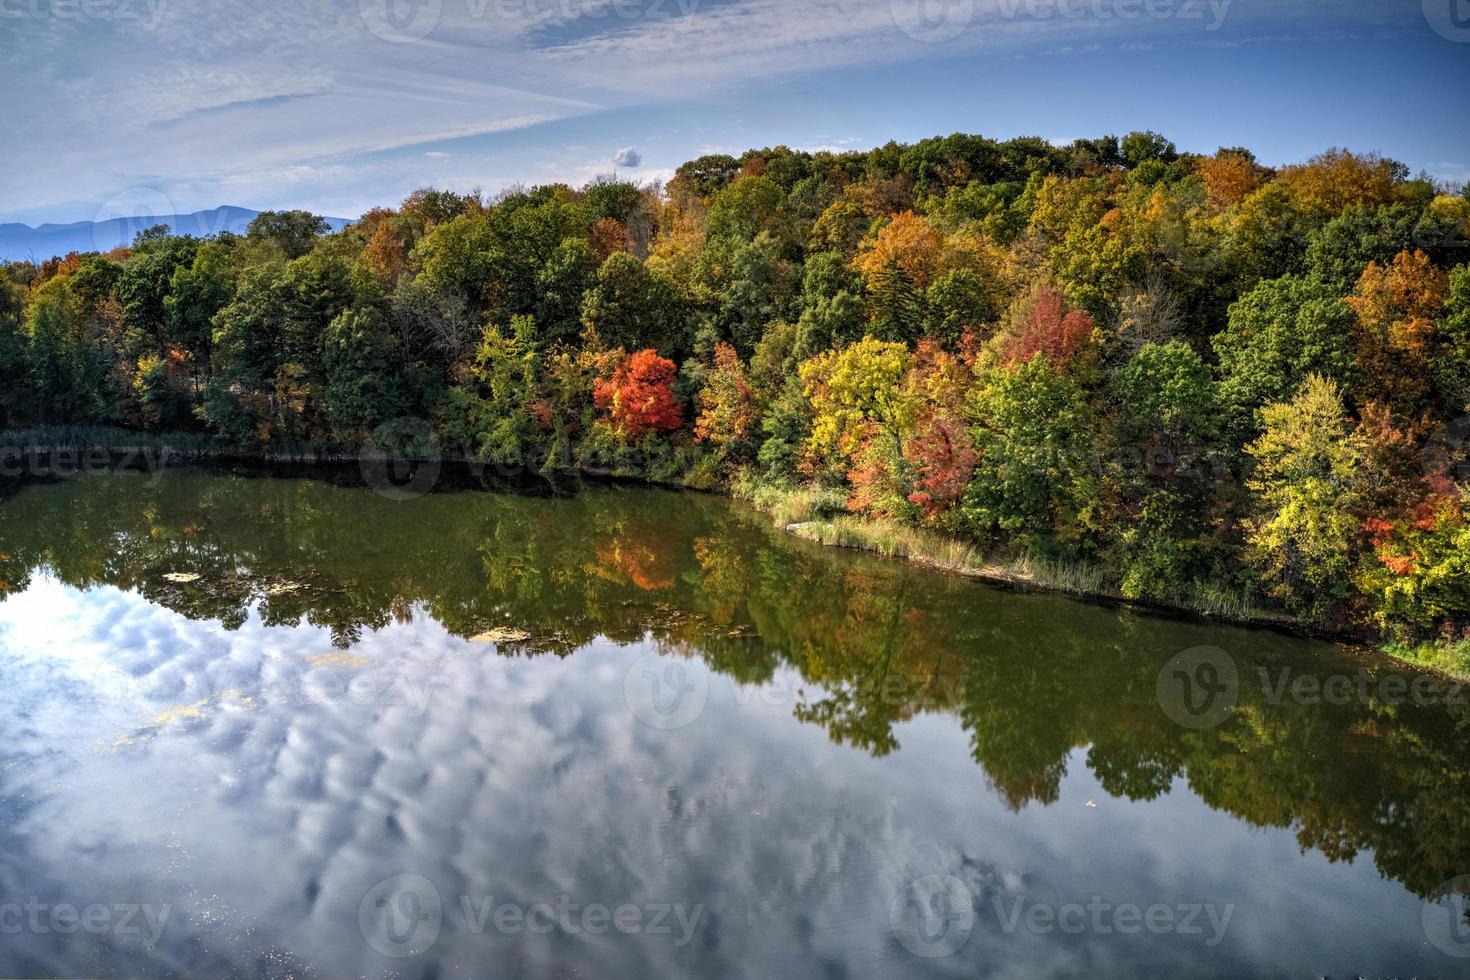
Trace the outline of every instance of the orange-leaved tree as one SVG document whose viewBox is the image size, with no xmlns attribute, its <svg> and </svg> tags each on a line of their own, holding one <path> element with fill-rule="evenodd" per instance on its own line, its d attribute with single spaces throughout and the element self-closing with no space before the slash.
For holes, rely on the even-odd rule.
<svg viewBox="0 0 1470 980">
<path fill-rule="evenodd" d="M 943 237 L 926 219 L 908 211 L 896 215 L 882 227 L 874 239 L 864 245 L 854 264 L 862 274 L 870 289 L 876 288 L 891 265 L 896 264 L 915 288 L 924 289 L 937 277 L 943 253 Z"/>
<path fill-rule="evenodd" d="M 1411 415 L 1422 409 L 1432 389 L 1433 369 L 1431 358 L 1436 319 L 1442 311 L 1447 293 L 1447 275 L 1436 267 L 1423 251 L 1400 252 L 1388 266 L 1370 262 L 1359 280 L 1354 295 L 1345 299 L 1356 315 L 1355 347 L 1358 364 L 1368 388 L 1366 397 L 1386 400 L 1398 411 Z"/>
<path fill-rule="evenodd" d="M 695 423 L 695 435 L 698 440 L 728 450 L 747 442 L 759 421 L 759 408 L 745 370 L 734 347 L 722 341 L 715 346 L 714 365 L 698 398 L 700 413 Z"/>
<path fill-rule="evenodd" d="M 672 382 L 676 374 L 676 364 L 647 348 L 624 358 L 618 363 L 611 378 L 597 381 L 594 390 L 595 403 L 613 427 L 629 438 L 635 438 L 649 431 L 667 432 L 679 428 L 683 421 L 683 409 L 672 389 Z"/>
</svg>

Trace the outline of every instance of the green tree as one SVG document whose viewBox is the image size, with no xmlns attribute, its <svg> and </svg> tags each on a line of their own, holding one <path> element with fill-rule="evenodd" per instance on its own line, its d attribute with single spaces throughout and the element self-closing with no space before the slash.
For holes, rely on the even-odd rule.
<svg viewBox="0 0 1470 980">
<path fill-rule="evenodd" d="M 597 284 L 586 294 L 582 308 L 582 322 L 587 329 L 593 330 L 606 346 L 630 349 L 654 348 L 663 356 L 681 355 L 688 350 L 689 340 L 685 309 L 674 286 L 661 276 L 649 272 L 644 263 L 629 253 L 615 251 L 603 264 L 598 273 Z"/>
<path fill-rule="evenodd" d="M 891 260 L 875 275 L 868 299 L 871 311 L 869 331 L 873 336 L 885 341 L 908 344 L 922 336 L 925 320 L 923 297 L 896 260 Z"/>
<path fill-rule="evenodd" d="M 534 315 L 543 345 L 572 340 L 582 329 L 581 313 L 586 292 L 598 282 L 599 263 L 591 247 L 584 238 L 572 237 L 565 240 L 537 274 L 537 302 Z"/>
<path fill-rule="evenodd" d="M 289 260 L 303 256 L 312 250 L 319 236 L 326 234 L 330 229 L 326 221 L 319 216 L 299 210 L 281 212 L 269 211 L 260 214 L 252 220 L 247 229 L 246 236 L 251 242 L 264 244 L 277 250 L 281 256 Z"/>
<path fill-rule="evenodd" d="M 33 300 L 27 313 L 25 362 L 28 386 L 36 399 L 30 411 L 42 421 L 71 423 L 105 421 L 110 409 L 107 380 L 111 365 L 103 347 L 88 340 L 74 311 L 64 281 L 52 280 Z"/>
<path fill-rule="evenodd" d="M 1174 598 L 1192 581 L 1209 576 L 1207 542 L 1216 513 L 1213 499 L 1219 490 L 1219 414 L 1216 384 L 1207 365 L 1189 345 L 1175 340 L 1165 345 L 1147 344 L 1115 377 L 1117 460 L 1126 519 L 1121 522 L 1114 551 L 1122 573 L 1122 592 L 1132 597 Z"/>
<path fill-rule="evenodd" d="M 167 236 L 150 241 L 123 264 L 113 288 L 114 293 L 123 306 L 133 354 L 157 353 L 162 351 L 166 342 L 166 306 L 175 273 L 179 268 L 193 264 L 198 245 L 195 239 Z"/>
<path fill-rule="evenodd" d="M 981 459 L 960 506 L 961 517 L 973 533 L 983 537 L 1002 536 L 1019 548 L 1045 555 L 1076 557 L 1089 549 L 1099 521 L 1100 493 L 1091 453 L 1094 418 L 1083 389 L 1073 375 L 1055 371 L 1045 355 L 1038 355 L 1026 364 L 998 372 L 976 388 L 971 405 L 972 433 Z"/>
<path fill-rule="evenodd" d="M 1354 487 L 1360 462 L 1349 439 L 1351 432 L 1340 388 L 1333 380 L 1309 374 L 1291 401 L 1269 404 L 1261 412 L 1263 434 L 1245 449 L 1256 463 L 1248 485 L 1255 495 L 1256 515 L 1247 521 L 1248 543 L 1247 557 L 1268 592 L 1308 618 L 1321 619 L 1333 605 L 1349 597 L 1360 523 Z"/>
<path fill-rule="evenodd" d="M 206 389 L 202 411 L 207 421 L 226 438 L 245 444 L 260 434 L 261 424 L 273 414 L 270 390 L 276 373 L 283 360 L 281 334 L 287 313 L 286 299 L 281 285 L 285 272 L 284 264 L 277 260 L 245 269 L 232 300 L 214 318 L 212 378 Z"/>
<path fill-rule="evenodd" d="M 993 322 L 998 315 L 990 296 L 978 274 L 968 269 L 959 269 L 948 273 L 936 280 L 926 291 L 925 306 L 928 316 L 927 333 L 937 339 L 947 350 L 956 350 L 965 331 L 978 331 L 983 325 Z"/>
<path fill-rule="evenodd" d="M 513 319 L 507 332 L 493 325 L 486 328 L 472 368 L 473 385 L 453 391 L 450 399 L 451 433 L 473 449 L 478 458 L 502 464 L 520 464 L 528 459 L 535 441 L 537 427 L 530 408 L 536 399 L 541 362 L 535 320 L 528 316 L 518 316 Z"/>
<path fill-rule="evenodd" d="M 380 423 L 401 416 L 406 406 L 399 389 L 400 339 L 391 331 L 386 317 L 378 304 L 369 303 L 347 308 L 329 321 L 322 335 L 322 355 L 324 378 L 322 397 L 323 410 L 334 437 L 341 442 L 361 443 Z"/>
<path fill-rule="evenodd" d="M 716 194 L 710 205 L 708 216 L 708 231 L 711 239 L 730 238 L 746 241 L 752 240 L 763 231 L 772 230 L 777 226 L 784 194 L 778 185 L 764 176 L 749 175 L 741 177 Z"/>
<path fill-rule="evenodd" d="M 797 269 L 783 257 L 781 244 L 767 232 L 761 232 L 753 240 L 717 239 L 708 246 L 696 267 L 692 288 L 711 310 L 713 326 L 719 338 L 728 340 L 744 358 L 750 356 L 768 324 L 791 316 L 797 289 Z"/>
<path fill-rule="evenodd" d="M 28 399 L 26 348 L 26 338 L 22 330 L 23 319 L 26 309 L 23 293 L 12 281 L 7 270 L 0 266 L 0 377 L 10 379 L 10 383 L 0 387 L 0 426 L 14 425 L 23 414 L 22 409 Z"/>
<path fill-rule="evenodd" d="M 816 458 L 844 463 L 854 457 L 863 442 L 878 434 L 897 457 L 901 455 L 901 439 L 912 423 L 915 403 L 900 383 L 909 366 L 908 351 L 903 344 L 887 342 L 868 337 L 842 350 L 826 352 L 802 364 L 798 370 L 814 412 L 808 448 Z"/>
<path fill-rule="evenodd" d="M 1449 276 L 1444 312 L 1437 331 L 1438 344 L 1434 356 L 1436 380 L 1441 403 L 1451 413 L 1470 412 L 1470 263 L 1454 269 Z"/>
<path fill-rule="evenodd" d="M 213 319 L 231 300 L 231 285 L 226 265 L 229 255 L 229 248 L 220 242 L 209 242 L 201 245 L 190 264 L 177 266 L 174 270 L 164 302 L 165 340 L 193 356 L 199 365 L 207 367 L 212 351 Z"/>
<path fill-rule="evenodd" d="M 1221 399 L 1232 415 L 1232 424 L 1236 432 L 1250 432 L 1254 426 L 1254 413 L 1267 403 L 1289 398 L 1310 373 L 1344 381 L 1351 373 L 1353 315 L 1340 293 L 1326 284 L 1294 275 L 1262 282 L 1231 307 L 1227 328 L 1212 339 L 1221 375 Z"/>
</svg>

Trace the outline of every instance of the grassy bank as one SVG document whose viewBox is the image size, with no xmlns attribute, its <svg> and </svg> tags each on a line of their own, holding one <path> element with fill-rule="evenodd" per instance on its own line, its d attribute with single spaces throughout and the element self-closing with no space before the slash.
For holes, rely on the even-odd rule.
<svg viewBox="0 0 1470 980">
<path fill-rule="evenodd" d="M 1384 651 L 1395 658 L 1424 669 L 1451 676 L 1461 680 L 1470 681 L 1470 640 L 1456 643 L 1443 642 L 1412 645 L 1390 644 L 1383 647 Z"/>
<path fill-rule="evenodd" d="M 1170 611 L 1226 622 L 1270 627 L 1308 635 L 1323 635 L 1321 630 L 1282 611 L 1263 608 L 1227 589 L 1198 584 L 1166 601 L 1133 599 L 1121 593 L 1116 577 L 1102 566 L 1093 563 L 1048 561 L 1025 555 L 987 554 L 967 543 L 918 528 L 858 516 L 847 512 L 841 491 L 812 487 L 778 487 L 743 478 L 731 488 L 734 496 L 771 517 L 774 524 L 800 537 L 825 545 L 862 550 L 1001 585 L 1058 593 L 1080 598 Z M 1390 656 L 1418 668 L 1470 681 L 1470 642 L 1428 643 L 1411 646 L 1384 643 L 1379 649 Z"/>
<path fill-rule="evenodd" d="M 997 583 L 1110 601 L 1177 610 L 1207 617 L 1280 626 L 1302 626 L 1286 614 L 1257 608 L 1244 598 L 1221 589 L 1197 587 L 1165 603 L 1134 600 L 1124 595 L 1107 569 L 1094 563 L 1049 561 L 1032 556 L 982 552 L 969 543 L 919 528 L 850 514 L 840 491 L 809 487 L 782 488 L 742 478 L 732 488 L 733 495 L 772 517 L 773 522 L 799 536 L 826 545 L 868 551 L 949 572 L 980 578 Z"/>
</svg>

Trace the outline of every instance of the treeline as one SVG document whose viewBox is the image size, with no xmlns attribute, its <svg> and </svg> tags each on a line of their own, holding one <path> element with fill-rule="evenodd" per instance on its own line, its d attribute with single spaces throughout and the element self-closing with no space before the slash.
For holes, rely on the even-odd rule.
<svg viewBox="0 0 1470 980">
<path fill-rule="evenodd" d="M 743 478 L 845 487 L 850 510 L 964 537 L 988 549 L 1107 566 L 1127 595 L 1169 601 L 1199 589 L 1225 589 L 1339 626 L 1369 624 L 1392 641 L 1470 647 L 1470 523 L 1466 523 L 1470 394 L 1470 197 L 1387 159 L 1335 149 L 1303 164 L 1270 169 L 1242 148 L 1190 156 L 1153 132 L 1069 144 L 958 135 L 844 155 L 772 149 L 692 160 L 662 187 L 603 181 L 482 195 L 424 190 L 333 235 L 310 213 L 265 213 L 242 235 L 199 240 L 152 229 L 127 248 L 0 270 L 0 419 L 6 427 L 90 423 L 160 431 L 205 430 L 235 447 L 358 448 L 402 417 L 426 419 L 439 443 L 479 460 L 535 468 L 605 469 L 708 488 Z"/>
</svg>

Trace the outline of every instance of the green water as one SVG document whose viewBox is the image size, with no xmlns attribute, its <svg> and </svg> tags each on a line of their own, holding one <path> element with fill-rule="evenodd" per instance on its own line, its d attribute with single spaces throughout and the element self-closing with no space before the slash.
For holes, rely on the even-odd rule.
<svg viewBox="0 0 1470 980">
<path fill-rule="evenodd" d="M 1461 898 L 1470 874 L 1470 727 L 1466 692 L 1327 644 L 1016 593 L 795 540 L 721 498 L 597 486 L 559 497 L 462 492 L 400 500 L 323 482 L 176 472 L 82 476 L 23 488 L 0 503 L 0 968 L 5 976 L 1286 976 L 1470 974 L 1470 933 Z"/>
</svg>

